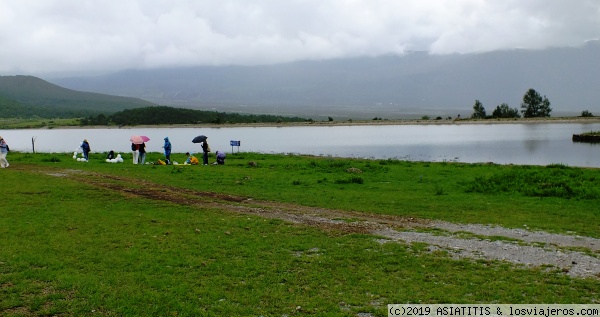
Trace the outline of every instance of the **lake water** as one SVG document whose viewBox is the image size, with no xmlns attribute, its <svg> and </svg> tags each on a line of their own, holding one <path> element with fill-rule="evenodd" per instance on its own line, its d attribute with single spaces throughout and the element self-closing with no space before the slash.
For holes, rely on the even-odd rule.
<svg viewBox="0 0 600 317">
<path fill-rule="evenodd" d="M 185 128 L 61 129 L 39 130 L 5 130 L 0 132 L 13 150 L 32 152 L 31 138 L 35 137 L 35 152 L 74 152 L 83 139 L 88 139 L 94 152 L 104 152 L 112 149 L 119 153 L 129 153 L 131 135 L 144 135 L 152 139 L 146 144 L 149 152 L 162 152 L 163 138 L 168 136 L 173 146 L 173 152 L 200 152 L 200 145 L 190 142 L 194 137 L 201 134 L 207 135 L 212 150 L 231 152 L 230 140 L 241 140 L 240 151 L 268 153 L 288 153 L 361 158 L 396 159 L 419 161 L 493 162 L 503 164 L 546 165 L 556 163 L 572 166 L 591 167 L 600 167 L 600 145 L 571 142 L 572 134 L 594 131 L 600 131 L 600 123 L 549 123 L 545 124 L 482 124 L 342 126 L 257 127 Z M 234 146 L 233 151 L 239 150 Z"/>
</svg>

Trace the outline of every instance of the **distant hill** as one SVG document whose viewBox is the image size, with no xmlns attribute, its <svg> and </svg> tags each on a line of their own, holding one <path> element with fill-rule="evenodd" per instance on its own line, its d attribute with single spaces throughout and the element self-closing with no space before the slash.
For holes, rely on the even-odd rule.
<svg viewBox="0 0 600 317">
<path fill-rule="evenodd" d="M 109 114 L 126 109 L 153 106 L 154 103 L 136 98 L 115 96 L 97 93 L 76 91 L 58 86 L 33 76 L 0 76 L 0 115 L 4 117 L 28 117 L 32 116 L 47 117 L 77 117 L 103 113 Z"/>
<path fill-rule="evenodd" d="M 98 77 L 52 79 L 52 82 L 74 89 L 142 98 L 161 104 L 228 111 L 285 115 L 297 115 L 306 117 L 339 116 L 362 117 L 383 116 L 390 119 L 406 117 L 410 113 L 436 115 L 441 112 L 471 114 L 475 99 L 480 100 L 489 112 L 502 103 L 506 103 L 512 108 L 518 108 L 526 91 L 531 87 L 552 101 L 553 115 L 563 112 L 579 113 L 583 110 L 600 112 L 600 91 L 597 87 L 600 76 L 600 41 L 593 41 L 580 48 L 555 48 L 543 50 L 514 50 L 475 54 L 431 55 L 425 52 L 413 52 L 405 55 L 301 62 L 266 66 L 232 66 L 142 70 L 130 70 Z"/>
<path fill-rule="evenodd" d="M 186 124 L 209 123 L 215 124 L 232 123 L 265 123 L 269 122 L 273 123 L 288 122 L 305 122 L 311 120 L 297 117 L 285 117 L 265 115 L 245 115 L 234 113 L 230 113 L 211 111 L 207 111 L 161 106 L 155 106 L 143 108 L 128 109 L 106 116 L 102 114 L 95 117 L 81 118 L 81 125 L 148 125 L 171 124 Z"/>
</svg>

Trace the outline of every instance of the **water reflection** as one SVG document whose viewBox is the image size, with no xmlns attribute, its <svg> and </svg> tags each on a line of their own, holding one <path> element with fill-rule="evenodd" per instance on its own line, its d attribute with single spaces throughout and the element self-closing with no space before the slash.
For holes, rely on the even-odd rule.
<svg viewBox="0 0 600 317">
<path fill-rule="evenodd" d="M 532 153 L 536 152 L 538 149 L 544 146 L 544 143 L 547 143 L 547 140 L 525 140 L 524 143 L 527 150 Z"/>
</svg>

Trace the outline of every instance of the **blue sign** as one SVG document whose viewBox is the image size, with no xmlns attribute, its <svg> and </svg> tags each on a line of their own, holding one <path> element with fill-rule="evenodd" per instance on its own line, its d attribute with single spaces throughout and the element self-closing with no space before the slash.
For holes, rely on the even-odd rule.
<svg viewBox="0 0 600 317">
<path fill-rule="evenodd" d="M 240 146 L 241 141 L 237 140 L 238 141 L 232 140 L 230 142 L 231 147 L 232 146 Z"/>
</svg>

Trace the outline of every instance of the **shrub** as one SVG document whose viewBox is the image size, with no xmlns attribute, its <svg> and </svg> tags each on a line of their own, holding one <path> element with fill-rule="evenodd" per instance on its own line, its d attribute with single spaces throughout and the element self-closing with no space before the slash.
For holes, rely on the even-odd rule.
<svg viewBox="0 0 600 317">
<path fill-rule="evenodd" d="M 42 162 L 61 162 L 61 159 L 56 156 L 51 156 L 53 157 L 47 158 L 42 159 Z"/>
<path fill-rule="evenodd" d="M 560 164 L 547 165 L 542 171 L 537 169 L 533 170 L 523 167 L 516 168 L 487 177 L 476 177 L 473 181 L 466 184 L 466 191 L 491 194 L 506 193 L 519 193 L 526 196 L 539 197 L 554 197 L 570 199 L 596 199 L 600 198 L 600 191 L 596 185 L 597 179 L 593 174 L 585 173 L 580 169 L 576 169 Z"/>
<path fill-rule="evenodd" d="M 364 182 L 363 178 L 361 177 L 354 176 L 348 179 L 339 179 L 334 182 L 337 184 L 348 184 L 352 183 L 359 184 L 363 184 Z"/>
</svg>

